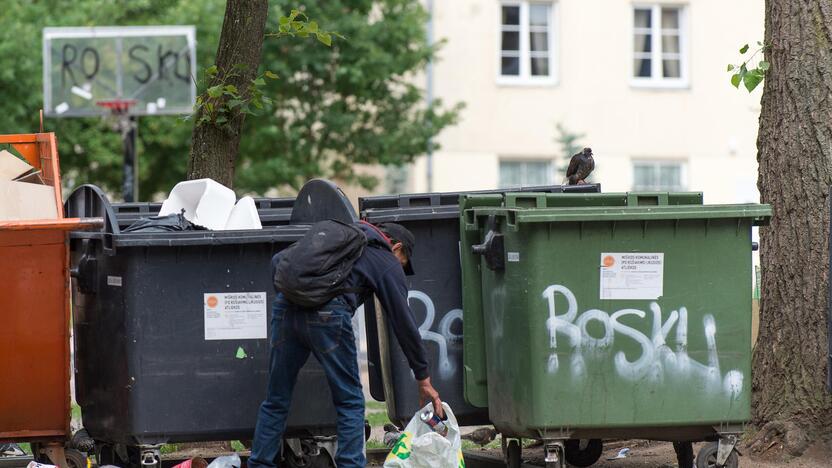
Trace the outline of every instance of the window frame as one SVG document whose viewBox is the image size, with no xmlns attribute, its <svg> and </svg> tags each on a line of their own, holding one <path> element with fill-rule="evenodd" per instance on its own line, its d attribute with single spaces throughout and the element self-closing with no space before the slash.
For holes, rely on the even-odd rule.
<svg viewBox="0 0 832 468">
<path fill-rule="evenodd" d="M 498 188 L 503 189 L 519 188 L 524 187 L 544 185 L 554 185 L 557 176 L 555 163 L 554 159 L 544 158 L 513 157 L 498 157 Z M 523 181 L 518 185 L 502 185 L 502 166 L 504 163 L 515 164 L 533 164 L 542 163 L 548 166 L 546 173 L 547 173 L 547 181 L 540 183 L 528 183 L 528 181 Z"/>
<path fill-rule="evenodd" d="M 674 159 L 670 158 L 664 159 L 634 158 L 631 161 L 632 180 L 631 191 L 667 191 L 671 192 L 678 191 L 684 191 L 688 190 L 688 160 L 684 159 Z M 679 173 L 679 179 L 680 185 L 672 188 L 643 188 L 636 185 L 636 165 L 649 165 L 659 173 L 661 166 L 678 166 L 680 170 Z"/>
<path fill-rule="evenodd" d="M 630 23 L 630 83 L 632 87 L 641 88 L 685 89 L 690 87 L 690 75 L 689 32 L 688 17 L 689 5 L 682 3 L 634 3 L 631 8 Z M 662 62 L 663 56 L 661 15 L 662 9 L 674 9 L 679 11 L 679 26 L 678 30 L 679 44 L 680 78 L 666 78 L 662 76 Z M 636 38 L 635 11 L 649 8 L 651 12 L 651 74 L 650 78 L 636 76 L 635 55 Z"/>
<path fill-rule="evenodd" d="M 497 23 L 498 29 L 496 51 L 496 81 L 498 85 L 517 86 L 552 86 L 558 84 L 558 75 L 559 71 L 557 45 L 559 41 L 558 33 L 559 29 L 557 21 L 559 17 L 558 10 L 558 2 L 554 0 L 498 0 Z M 529 9 L 529 5 L 549 5 L 548 42 L 549 76 L 531 76 L 531 55 Z M 502 34 L 503 30 L 502 11 L 503 6 L 516 6 L 520 8 L 520 40 L 519 45 L 520 73 L 516 76 L 502 74 Z"/>
</svg>

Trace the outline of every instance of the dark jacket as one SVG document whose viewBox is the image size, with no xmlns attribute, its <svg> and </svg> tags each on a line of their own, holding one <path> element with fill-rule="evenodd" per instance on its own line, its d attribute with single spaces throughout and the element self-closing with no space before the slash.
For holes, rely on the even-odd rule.
<svg viewBox="0 0 832 468">
<path fill-rule="evenodd" d="M 369 244 L 354 265 L 351 273 L 344 286 L 353 289 L 363 289 L 367 292 L 361 295 L 353 294 L 344 294 L 344 298 L 354 310 L 361 304 L 372 299 L 373 292 L 377 296 L 400 345 L 417 380 L 422 380 L 429 376 L 427 360 L 420 333 L 408 304 L 408 289 L 402 265 L 391 251 L 373 244 L 386 244 L 384 238 L 373 228 L 364 224 L 358 224 L 367 237 Z M 281 252 L 272 258 L 272 278 L 280 260 Z"/>
</svg>

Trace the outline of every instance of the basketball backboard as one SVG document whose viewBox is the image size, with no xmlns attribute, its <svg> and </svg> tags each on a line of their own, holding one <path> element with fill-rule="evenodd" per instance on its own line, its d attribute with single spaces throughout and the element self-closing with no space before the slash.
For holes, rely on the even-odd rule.
<svg viewBox="0 0 832 468">
<path fill-rule="evenodd" d="M 57 117 L 76 117 L 106 115 L 112 112 L 102 102 L 117 100 L 135 101 L 128 111 L 130 115 L 187 114 L 192 112 L 196 94 L 194 79 L 196 75 L 195 26 L 132 26 L 128 27 L 79 27 L 43 28 L 44 106 L 46 115 Z"/>
</svg>

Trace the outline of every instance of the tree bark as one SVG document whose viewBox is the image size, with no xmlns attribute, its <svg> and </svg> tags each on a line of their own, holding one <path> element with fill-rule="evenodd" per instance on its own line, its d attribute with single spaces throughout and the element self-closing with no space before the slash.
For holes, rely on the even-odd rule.
<svg viewBox="0 0 832 468">
<path fill-rule="evenodd" d="M 774 432 L 802 431 L 811 436 L 830 431 L 832 418 L 832 399 L 826 388 L 827 358 L 827 304 L 829 205 L 828 194 L 832 161 L 832 11 L 831 1 L 766 0 L 765 43 L 771 46 L 765 54 L 771 65 L 764 82 L 758 139 L 759 187 L 762 202 L 773 205 L 771 226 L 761 229 L 762 290 L 760 316 L 760 330 L 753 361 L 753 396 L 754 422 Z M 799 445 L 789 451 L 803 451 Z"/>
<path fill-rule="evenodd" d="M 228 0 L 227 4 L 217 52 L 216 65 L 219 73 L 207 86 L 212 86 L 224 81 L 224 74 L 240 63 L 245 66 L 236 77 L 231 77 L 224 83 L 234 85 L 245 97 L 249 86 L 256 75 L 262 52 L 268 8 L 268 0 Z M 187 178 L 191 179 L 210 178 L 229 187 L 233 186 L 235 163 L 238 155 L 242 126 L 245 118 L 245 114 L 240 114 L 229 121 L 229 125 L 222 128 L 213 124 L 195 125 L 192 136 L 192 143 L 189 160 Z M 199 119 L 200 115 L 196 115 L 195 122 Z"/>
</svg>

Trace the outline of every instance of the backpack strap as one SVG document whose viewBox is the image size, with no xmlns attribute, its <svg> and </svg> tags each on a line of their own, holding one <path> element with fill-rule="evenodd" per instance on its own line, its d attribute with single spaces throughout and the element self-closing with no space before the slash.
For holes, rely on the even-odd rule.
<svg viewBox="0 0 832 468">
<path fill-rule="evenodd" d="M 372 240 L 368 241 L 368 245 L 376 247 L 380 247 L 392 251 L 392 240 L 382 231 L 376 226 L 364 220 L 360 220 L 359 223 L 368 226 L 380 235 L 385 242 L 385 244 L 380 243 L 376 240 Z"/>
</svg>

